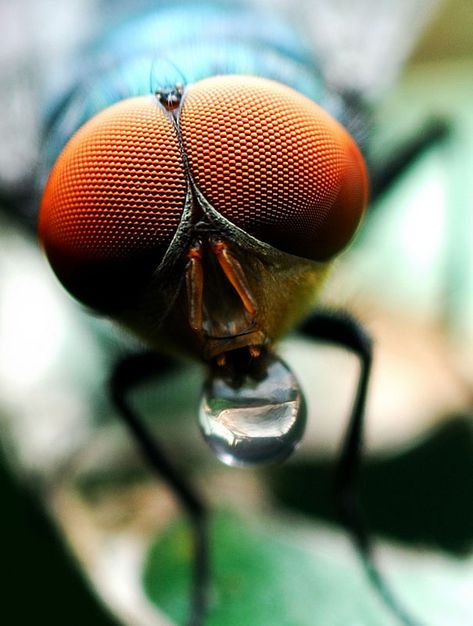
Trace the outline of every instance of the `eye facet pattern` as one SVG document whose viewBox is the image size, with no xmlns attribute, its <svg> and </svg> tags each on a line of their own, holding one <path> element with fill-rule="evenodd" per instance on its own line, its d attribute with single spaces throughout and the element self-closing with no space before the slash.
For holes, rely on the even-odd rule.
<svg viewBox="0 0 473 626">
<path fill-rule="evenodd" d="M 105 301 L 122 297 L 113 290 L 126 290 L 127 279 L 133 283 L 139 279 L 138 268 L 147 274 L 155 269 L 164 255 L 181 220 L 187 185 L 176 133 L 171 122 L 153 98 L 142 97 L 125 100 L 104 110 L 80 128 L 67 144 L 53 167 L 43 195 L 39 224 L 40 238 L 53 267 L 65 286 L 77 297 L 91 306 L 97 306 L 97 296 Z"/>
<path fill-rule="evenodd" d="M 364 162 L 352 138 L 336 121 L 312 101 L 284 85 L 265 79 L 248 76 L 218 76 L 200 81 L 188 88 L 180 117 L 180 130 L 190 170 L 196 185 L 212 206 L 238 227 L 257 238 L 286 252 L 314 260 L 326 260 L 340 251 L 353 236 L 366 205 L 368 184 Z"/>
</svg>

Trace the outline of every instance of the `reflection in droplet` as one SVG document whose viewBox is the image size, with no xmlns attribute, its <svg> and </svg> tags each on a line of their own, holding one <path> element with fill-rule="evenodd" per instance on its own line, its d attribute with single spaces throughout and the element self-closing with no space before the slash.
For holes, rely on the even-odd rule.
<svg viewBox="0 0 473 626">
<path fill-rule="evenodd" d="M 286 364 L 274 355 L 269 355 L 263 375 L 256 378 L 246 375 L 236 383 L 217 371 L 205 382 L 199 413 L 199 424 L 204 437 L 219 459 L 228 465 L 250 465 L 284 460 L 296 447 L 303 436 L 306 419 L 305 402 L 297 380 Z"/>
</svg>

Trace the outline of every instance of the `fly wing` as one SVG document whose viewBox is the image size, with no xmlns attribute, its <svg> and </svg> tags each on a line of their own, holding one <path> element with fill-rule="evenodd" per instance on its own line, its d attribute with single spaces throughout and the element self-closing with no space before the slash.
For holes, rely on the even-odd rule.
<svg viewBox="0 0 473 626">
<path fill-rule="evenodd" d="M 340 91 L 360 93 L 369 98 L 374 98 L 392 84 L 423 30 L 435 14 L 442 0 L 300 0 L 278 0 L 279 7 L 295 17 L 310 40 L 319 63 L 323 69 L 326 81 Z M 274 10 L 274 0 L 263 0 Z"/>
</svg>

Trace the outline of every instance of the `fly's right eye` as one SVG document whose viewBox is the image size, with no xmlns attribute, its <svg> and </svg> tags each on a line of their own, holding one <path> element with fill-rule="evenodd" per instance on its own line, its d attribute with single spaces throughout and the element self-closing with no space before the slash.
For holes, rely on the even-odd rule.
<svg viewBox="0 0 473 626">
<path fill-rule="evenodd" d="M 39 224 L 40 238 L 55 273 L 69 292 L 85 304 L 99 310 L 110 311 L 125 303 L 131 292 L 150 277 L 162 259 L 181 220 L 186 194 L 186 180 L 178 141 L 171 121 L 151 98 L 141 97 L 121 101 L 98 114 L 77 131 L 62 151 L 52 170 L 43 195 Z"/>
<path fill-rule="evenodd" d="M 316 104 L 301 94 L 280 83 L 258 77 L 234 75 L 210 77 L 189 87 L 182 109 L 180 124 L 183 143 L 196 186 L 214 208 L 237 227 L 256 238 L 284 252 L 322 263 L 333 258 L 345 247 L 354 235 L 366 207 L 368 195 L 368 178 L 363 158 L 351 136 L 338 122 Z"/>
</svg>

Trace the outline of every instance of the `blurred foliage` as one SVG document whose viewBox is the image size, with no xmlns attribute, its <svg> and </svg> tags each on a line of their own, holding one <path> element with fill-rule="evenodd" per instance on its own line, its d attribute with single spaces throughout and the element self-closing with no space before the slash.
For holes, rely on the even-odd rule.
<svg viewBox="0 0 473 626">
<path fill-rule="evenodd" d="M 19 626 L 38 623 L 46 623 L 50 626 L 83 626 L 89 624 L 95 626 L 118 626 L 116 622 L 100 604 L 85 579 L 58 530 L 45 513 L 44 506 L 30 489 L 19 485 L 5 466 L 5 458 L 0 455 L 0 492 L 2 496 L 1 530 L 2 536 L 2 569 L 7 579 L 2 596 L 2 616 L 10 616 L 10 623 Z"/>
<path fill-rule="evenodd" d="M 445 551 L 466 555 L 473 545 L 473 430 L 471 416 L 459 417 L 446 422 L 405 451 L 381 456 L 372 455 L 365 461 L 362 472 L 362 500 L 366 518 L 373 533 L 408 543 Z M 333 486 L 334 460 L 313 459 L 309 461 L 296 462 L 268 473 L 268 479 L 280 504 L 320 519 L 334 520 L 332 484 Z"/>
<path fill-rule="evenodd" d="M 212 519 L 212 541 L 213 576 L 208 626 L 239 626 L 244 623 L 259 626 L 356 626 L 398 626 L 399 622 L 373 591 L 360 564 L 344 539 L 320 525 L 307 526 L 297 518 L 285 518 L 275 515 L 253 521 L 247 516 L 243 519 L 231 514 L 219 514 Z M 471 565 L 420 557 L 410 552 L 392 551 L 383 554 L 382 563 L 389 564 L 388 579 L 394 586 L 397 597 L 420 622 L 433 626 L 451 624 L 466 626 L 471 615 L 471 604 L 468 599 L 468 579 L 471 575 Z M 152 600 L 179 624 L 185 623 L 188 607 L 191 545 L 187 526 L 179 522 L 157 539 L 149 554 L 144 576 L 145 589 Z"/>
<path fill-rule="evenodd" d="M 240 626 L 245 623 L 260 626 L 310 626 L 352 623 L 353 614 L 364 615 L 364 626 L 379 626 L 380 620 L 387 624 L 392 623 L 375 597 L 366 592 L 366 585 L 355 562 L 332 559 L 320 555 L 318 559 L 291 540 L 289 535 L 276 526 L 271 530 L 227 514 L 214 517 L 211 527 L 214 539 L 212 544 L 213 572 L 210 609 L 206 626 Z M 184 624 L 189 607 L 189 581 L 191 549 L 188 527 L 183 523 L 172 526 L 156 543 L 150 552 L 144 582 L 147 593 L 159 606 L 179 624 Z M 344 602 L 333 602 L 334 589 Z"/>
<path fill-rule="evenodd" d="M 473 52 L 473 40 L 472 36 L 473 22 L 473 10 L 471 0 L 449 0 L 442 3 L 440 9 L 419 41 L 412 58 L 414 62 L 423 62 L 438 59 L 447 59 L 471 56 Z"/>
</svg>

